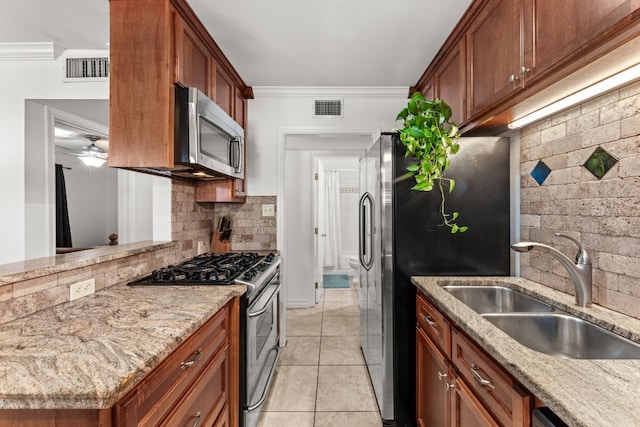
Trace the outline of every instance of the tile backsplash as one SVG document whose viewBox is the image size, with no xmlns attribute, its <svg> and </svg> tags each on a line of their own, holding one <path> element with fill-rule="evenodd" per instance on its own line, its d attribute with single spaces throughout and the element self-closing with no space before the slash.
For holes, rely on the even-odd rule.
<svg viewBox="0 0 640 427">
<path fill-rule="evenodd" d="M 276 197 L 247 197 L 246 204 L 202 203 L 195 203 L 195 183 L 174 180 L 172 184 L 172 246 L 148 250 L 135 250 L 129 255 L 107 255 L 102 262 L 84 261 L 90 255 L 86 252 L 80 252 L 64 255 L 65 259 L 71 260 L 70 265 L 83 265 L 66 269 L 49 262 L 36 260 L 25 262 L 35 265 L 53 265 L 50 273 L 25 280 L 4 283 L 0 277 L 0 324 L 69 301 L 69 285 L 90 278 L 95 278 L 96 291 L 149 274 L 152 270 L 193 257 L 198 253 L 198 243 L 202 242 L 206 251 L 209 250 L 212 227 L 222 215 L 231 216 L 234 222 L 234 230 L 231 237 L 231 250 L 276 250 L 276 223 L 275 216 L 262 218 L 261 206 L 266 203 L 275 204 Z M 0 276 L 3 269 L 0 265 Z"/>
<path fill-rule="evenodd" d="M 640 83 L 634 83 L 603 95 L 525 128 L 521 132 L 521 239 L 541 242 L 553 245 L 573 259 L 577 248 L 570 242 L 554 236 L 554 232 L 563 232 L 576 238 L 584 244 L 592 256 L 593 267 L 594 303 L 640 319 Z M 521 273 L 523 277 L 572 294 L 574 289 L 566 271 L 559 263 L 543 253 L 534 251 L 521 256 Z M 584 166 L 598 146 L 619 160 L 599 179 Z M 530 175 L 540 160 L 552 170 L 541 185 Z"/>
</svg>

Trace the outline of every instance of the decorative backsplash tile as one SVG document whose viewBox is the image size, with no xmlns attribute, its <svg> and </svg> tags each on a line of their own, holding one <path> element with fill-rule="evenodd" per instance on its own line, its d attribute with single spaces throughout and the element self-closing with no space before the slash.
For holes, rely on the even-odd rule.
<svg viewBox="0 0 640 427">
<path fill-rule="evenodd" d="M 551 172 L 551 170 L 541 159 L 536 165 L 532 171 L 531 175 L 538 185 L 542 185 Z"/>
<path fill-rule="evenodd" d="M 587 160 L 583 166 L 593 174 L 597 179 L 602 179 L 607 172 L 619 161 L 600 146 L 595 149 L 595 150 Z"/>
</svg>

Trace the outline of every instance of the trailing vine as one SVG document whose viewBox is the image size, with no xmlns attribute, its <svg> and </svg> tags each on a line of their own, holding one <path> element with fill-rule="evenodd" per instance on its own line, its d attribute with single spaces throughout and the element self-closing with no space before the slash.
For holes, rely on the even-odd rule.
<svg viewBox="0 0 640 427">
<path fill-rule="evenodd" d="M 450 156 L 456 154 L 460 148 L 458 141 L 460 136 L 458 126 L 450 120 L 452 113 L 451 107 L 441 99 L 427 100 L 418 92 L 414 92 L 405 108 L 401 110 L 396 119 L 403 122 L 400 131 L 400 139 L 406 149 L 405 156 L 410 156 L 417 162 L 408 166 L 407 170 L 412 173 L 416 183 L 411 189 L 418 191 L 430 191 L 437 185 L 441 195 L 440 213 L 443 219 L 443 225 L 449 227 L 451 233 L 463 233 L 468 230 L 468 226 L 461 226 L 456 222 L 459 216 L 458 212 L 447 213 L 445 209 L 445 193 L 444 182 L 448 188 L 448 194 L 455 189 L 455 180 L 443 177 L 443 173 L 450 165 Z"/>
</svg>

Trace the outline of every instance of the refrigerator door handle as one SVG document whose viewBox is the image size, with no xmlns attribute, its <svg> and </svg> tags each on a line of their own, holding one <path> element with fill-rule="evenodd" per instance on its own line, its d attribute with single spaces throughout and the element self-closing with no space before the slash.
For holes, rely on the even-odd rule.
<svg viewBox="0 0 640 427">
<path fill-rule="evenodd" d="M 360 198 L 359 207 L 359 232 L 360 236 L 359 243 L 359 257 L 361 265 L 367 270 L 370 270 L 373 265 L 372 246 L 373 208 L 373 197 L 367 192 Z"/>
</svg>

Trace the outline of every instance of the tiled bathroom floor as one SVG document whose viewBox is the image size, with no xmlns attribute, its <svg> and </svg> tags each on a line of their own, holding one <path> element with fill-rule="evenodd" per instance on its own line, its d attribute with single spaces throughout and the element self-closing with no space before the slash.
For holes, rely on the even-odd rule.
<svg viewBox="0 0 640 427">
<path fill-rule="evenodd" d="M 334 427 L 339 426 L 362 427 L 380 427 L 381 422 L 374 394 L 360 348 L 359 327 L 359 311 L 356 291 L 352 289 L 325 289 L 323 300 L 312 309 L 290 309 L 287 313 L 288 344 L 282 351 L 270 393 L 265 405 L 259 427 Z"/>
</svg>

